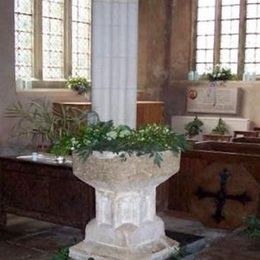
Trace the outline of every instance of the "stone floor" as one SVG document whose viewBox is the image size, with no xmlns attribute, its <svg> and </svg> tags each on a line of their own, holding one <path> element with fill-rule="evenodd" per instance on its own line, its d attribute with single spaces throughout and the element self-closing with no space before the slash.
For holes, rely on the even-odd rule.
<svg viewBox="0 0 260 260">
<path fill-rule="evenodd" d="M 249 239 L 244 235 L 232 234 L 222 239 L 218 239 L 211 244 L 206 248 L 196 255 L 194 259 L 203 260 L 232 260 L 230 259 L 237 260 L 260 260 L 260 241 L 253 240 Z"/>
<path fill-rule="evenodd" d="M 0 229 L 0 260 L 51 260 L 58 250 L 76 243 L 84 238 L 78 229 L 52 224 L 27 218 L 19 217 L 9 214 L 7 227 Z M 211 260 L 228 260 L 232 259 L 237 260 L 253 260 L 260 259 L 260 241 L 253 241 L 242 235 L 238 231 L 234 232 L 229 232 L 222 230 L 208 229 L 204 227 L 198 222 L 185 215 L 177 213 L 166 213 L 160 214 L 166 224 L 166 229 L 202 236 L 204 236 L 207 247 L 203 249 L 198 253 L 188 258 L 188 259 Z"/>
<path fill-rule="evenodd" d="M 12 215 L 8 215 L 8 224 L 6 228 L 0 230 L 0 260 L 51 260 L 58 250 L 76 243 L 78 241 L 82 240 L 83 237 L 80 230 L 69 227 L 56 225 L 28 218 L 18 217 Z"/>
</svg>

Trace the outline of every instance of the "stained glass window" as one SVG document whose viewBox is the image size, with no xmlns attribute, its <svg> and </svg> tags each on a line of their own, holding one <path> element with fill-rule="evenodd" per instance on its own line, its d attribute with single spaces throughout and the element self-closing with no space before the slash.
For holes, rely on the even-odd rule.
<svg viewBox="0 0 260 260">
<path fill-rule="evenodd" d="M 84 76 L 85 77 L 90 78 L 90 61 L 91 43 L 90 39 L 91 33 L 91 1 L 81 0 L 73 0 L 72 3 L 72 75 Z"/>
<path fill-rule="evenodd" d="M 260 76 L 260 0 L 248 0 L 247 3 L 247 10 L 246 31 L 246 38 L 245 59 L 245 70 L 246 72 L 255 73 Z"/>
<path fill-rule="evenodd" d="M 15 3 L 15 65 L 16 79 L 20 79 L 27 80 L 31 79 L 33 75 L 33 56 L 32 52 L 33 48 L 33 4 L 31 0 L 16 0 Z"/>
</svg>

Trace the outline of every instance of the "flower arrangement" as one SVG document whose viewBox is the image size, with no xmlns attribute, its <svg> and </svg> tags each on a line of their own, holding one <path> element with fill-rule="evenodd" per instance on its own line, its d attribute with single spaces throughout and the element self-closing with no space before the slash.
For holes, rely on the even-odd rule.
<svg viewBox="0 0 260 260">
<path fill-rule="evenodd" d="M 226 124 L 222 118 L 219 118 L 217 126 L 212 130 L 212 134 L 226 135 L 225 134 L 227 133 L 228 135 L 229 132 L 227 128 Z"/>
<path fill-rule="evenodd" d="M 159 166 L 163 160 L 162 151 L 171 150 L 175 155 L 187 148 L 187 144 L 184 136 L 175 134 L 170 128 L 166 126 L 153 124 L 144 126 L 136 130 L 124 125 L 115 126 L 111 120 L 107 122 L 100 122 L 91 125 L 85 126 L 79 134 L 75 135 L 67 135 L 57 141 L 52 150 L 56 155 L 62 152 L 64 154 L 69 154 L 72 150 L 82 158 L 88 158 L 94 151 L 103 152 L 110 151 L 114 153 L 119 154 L 123 161 L 126 160 L 127 155 L 131 156 L 133 154 L 139 156 L 147 154 L 154 159 L 154 163 Z"/>
<path fill-rule="evenodd" d="M 190 138 L 192 138 L 200 134 L 202 131 L 201 127 L 203 126 L 203 123 L 196 115 L 192 122 L 190 122 L 185 125 L 185 130 L 187 131 L 186 135 Z"/>
<path fill-rule="evenodd" d="M 221 65 L 217 64 L 211 70 L 207 72 L 202 75 L 202 79 L 205 79 L 211 81 L 209 82 L 221 81 L 225 81 L 235 79 L 235 75 L 233 73 L 232 75 L 231 69 L 222 67 Z"/>
<path fill-rule="evenodd" d="M 87 93 L 90 90 L 91 86 L 90 82 L 84 77 L 77 76 L 75 77 L 69 77 L 66 83 L 66 86 L 76 92 L 80 95 Z"/>
</svg>

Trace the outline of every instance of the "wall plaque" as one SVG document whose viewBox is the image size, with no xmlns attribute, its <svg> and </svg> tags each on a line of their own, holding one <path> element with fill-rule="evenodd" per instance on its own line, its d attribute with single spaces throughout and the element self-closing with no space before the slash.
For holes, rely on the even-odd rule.
<svg viewBox="0 0 260 260">
<path fill-rule="evenodd" d="M 187 112 L 208 113 L 212 113 L 221 114 L 219 113 L 228 114 L 238 114 L 238 96 L 239 90 L 238 88 L 218 87 L 188 87 L 187 92 Z"/>
</svg>

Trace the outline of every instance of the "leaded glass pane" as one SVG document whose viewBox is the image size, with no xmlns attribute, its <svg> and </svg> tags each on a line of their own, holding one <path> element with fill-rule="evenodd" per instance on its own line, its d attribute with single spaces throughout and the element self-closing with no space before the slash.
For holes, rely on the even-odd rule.
<svg viewBox="0 0 260 260">
<path fill-rule="evenodd" d="M 227 6 L 234 5 L 239 5 L 240 4 L 240 0 L 222 0 L 222 6 L 229 5 Z"/>
<path fill-rule="evenodd" d="M 239 1 L 222 1 L 222 7 L 221 5 L 222 10 L 221 25 L 221 42 L 220 57 L 220 61 L 221 65 L 231 69 L 232 73 L 236 74 L 237 72 L 238 53 L 239 35 L 239 23 L 240 5 Z"/>
<path fill-rule="evenodd" d="M 213 63 L 213 56 L 214 38 L 215 16 L 215 0 L 211 1 L 205 0 L 198 0 L 198 6 L 197 29 L 197 40 L 196 63 L 196 69 L 199 74 L 203 74 L 208 68 L 212 67 Z"/>
<path fill-rule="evenodd" d="M 90 79 L 90 75 L 91 43 L 90 36 L 91 38 L 91 0 L 72 0 L 72 75 L 84 76 Z"/>
<path fill-rule="evenodd" d="M 245 71 L 248 72 L 255 73 L 260 76 L 260 54 L 259 56 L 260 50 L 260 0 L 255 0 L 253 1 L 248 1 L 247 4 L 247 11 L 246 32 L 246 40 L 245 61 Z"/>
<path fill-rule="evenodd" d="M 212 7 L 213 6 L 214 8 L 215 4 L 215 0 L 198 0 L 198 5 L 199 9 L 201 7 Z"/>
<path fill-rule="evenodd" d="M 43 50 L 43 78 L 48 80 L 53 79 L 60 79 L 64 78 L 64 0 L 42 0 L 42 28 Z"/>
<path fill-rule="evenodd" d="M 33 0 L 15 0 L 15 65 L 16 79 L 28 80 L 32 78 L 33 70 Z"/>
</svg>

